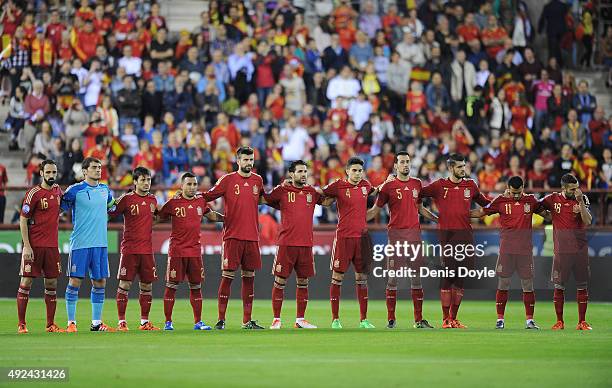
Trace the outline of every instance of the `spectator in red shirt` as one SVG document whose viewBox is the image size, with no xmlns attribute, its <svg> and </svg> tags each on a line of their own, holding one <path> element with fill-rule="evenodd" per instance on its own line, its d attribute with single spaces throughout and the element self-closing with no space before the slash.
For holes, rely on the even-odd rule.
<svg viewBox="0 0 612 388">
<path fill-rule="evenodd" d="M 228 142 L 230 146 L 232 151 L 235 151 L 237 147 L 240 140 L 240 135 L 237 129 L 234 124 L 229 122 L 226 114 L 222 112 L 217 115 L 217 126 L 214 127 L 211 133 L 212 149 L 214 151 L 218 142 L 221 137 L 225 138 Z"/>
<path fill-rule="evenodd" d="M 94 29 L 102 38 L 106 37 L 113 27 L 112 20 L 105 15 L 104 8 L 103 4 L 98 4 L 94 10 L 95 15 L 93 19 L 93 25 Z"/>
<path fill-rule="evenodd" d="M 590 133 L 591 139 L 591 144 L 594 151 L 598 154 L 603 151 L 604 136 L 609 129 L 608 122 L 605 117 L 604 107 L 598 106 L 594 112 L 593 118 L 588 125 Z"/>
<path fill-rule="evenodd" d="M 542 159 L 536 159 L 533 164 L 533 168 L 527 173 L 528 187 L 530 189 L 549 189 L 548 180 L 548 174 L 544 170 L 544 165 Z"/>
<path fill-rule="evenodd" d="M 504 49 L 504 42 L 508 39 L 508 35 L 506 31 L 502 26 L 498 26 L 498 22 L 497 18 L 493 15 L 488 15 L 488 24 L 487 28 L 483 29 L 482 34 L 482 39 L 487 53 L 490 58 L 495 58 L 498 52 Z"/>
<path fill-rule="evenodd" d="M 54 49 L 56 53 L 59 48 L 62 38 L 62 33 L 67 30 L 65 25 L 60 21 L 60 15 L 58 10 L 53 10 L 51 13 L 49 22 L 46 27 L 46 35 L 51 41 L 53 43 Z"/>
<path fill-rule="evenodd" d="M 457 27 L 456 31 L 459 36 L 462 43 L 467 43 L 480 38 L 480 30 L 478 26 L 475 21 L 474 14 L 470 12 L 465 15 L 464 23 Z"/>
<path fill-rule="evenodd" d="M 389 173 L 386 169 L 384 169 L 381 156 L 375 156 L 372 160 L 372 166 L 367 171 L 367 177 L 370 183 L 375 187 L 376 187 L 384 183 Z"/>
<path fill-rule="evenodd" d="M 76 44 L 74 48 L 79 59 L 84 63 L 88 62 L 91 58 L 95 56 L 96 52 L 97 45 L 101 42 L 100 36 L 95 32 L 93 28 L 93 24 L 91 20 L 90 20 L 85 23 L 83 30 L 77 32 L 77 39 Z"/>
</svg>

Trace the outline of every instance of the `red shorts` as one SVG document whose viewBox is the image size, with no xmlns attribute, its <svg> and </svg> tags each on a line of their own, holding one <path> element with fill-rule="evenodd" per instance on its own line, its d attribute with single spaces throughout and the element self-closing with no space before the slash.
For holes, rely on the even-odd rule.
<svg viewBox="0 0 612 388">
<path fill-rule="evenodd" d="M 330 269 L 337 272 L 344 273 L 347 271 L 352 262 L 356 273 L 363 273 L 367 272 L 367 266 L 362 257 L 362 239 L 359 237 L 352 237 L 346 238 L 336 237 L 333 243 L 331 260 L 330 265 Z"/>
<path fill-rule="evenodd" d="M 201 283 L 204 277 L 204 269 L 202 259 L 201 257 L 172 257 L 168 256 L 167 264 L 166 279 L 167 282 L 172 282 L 179 283 L 186 279 L 187 279 L 189 283 L 197 284 Z"/>
<path fill-rule="evenodd" d="M 251 241 L 232 239 L 223 240 L 222 249 L 222 270 L 231 271 L 236 271 L 239 267 L 243 270 L 250 271 L 261 270 L 262 264 L 258 241 Z"/>
<path fill-rule="evenodd" d="M 573 272 L 576 283 L 583 283 L 588 282 L 590 275 L 590 269 L 588 252 L 582 253 L 554 254 L 551 277 L 551 281 L 556 284 L 563 284 L 569 279 L 570 273 Z"/>
<path fill-rule="evenodd" d="M 51 279 L 59 277 L 61 270 L 60 254 L 58 248 L 37 248 L 33 247 L 33 259 L 26 261 L 22 258 L 20 270 L 20 276 L 25 277 L 30 277 L 35 278 L 42 277 Z"/>
<path fill-rule="evenodd" d="M 314 276 L 315 274 L 314 260 L 312 252 L 312 247 L 296 246 L 278 246 L 273 265 L 272 274 L 284 278 L 288 278 L 293 270 L 294 269 L 298 278 L 309 278 Z"/>
<path fill-rule="evenodd" d="M 400 250 L 402 256 L 393 256 L 387 257 L 387 270 L 398 270 L 402 268 L 409 268 L 419 272 L 421 267 L 427 266 L 427 263 L 423 255 L 421 241 L 410 242 L 402 238 L 396 238 L 390 230 L 388 244 L 395 247 L 397 242 L 399 242 L 401 247 Z M 406 252 L 404 248 L 404 244 L 405 240 L 408 243 L 407 252 L 409 256 L 406 256 Z M 412 256 L 415 251 L 411 246 L 416 246 L 418 250 L 416 257 Z"/>
<path fill-rule="evenodd" d="M 534 269 L 533 254 L 522 254 L 500 253 L 496 265 L 496 272 L 498 276 L 506 278 L 512 277 L 513 273 L 516 271 L 521 279 L 533 279 L 534 275 Z"/>
<path fill-rule="evenodd" d="M 137 274 L 141 282 L 146 283 L 151 283 L 157 279 L 155 261 L 153 254 L 121 254 L 119 265 L 119 269 L 117 275 L 117 279 L 127 281 L 133 281 Z"/>
</svg>

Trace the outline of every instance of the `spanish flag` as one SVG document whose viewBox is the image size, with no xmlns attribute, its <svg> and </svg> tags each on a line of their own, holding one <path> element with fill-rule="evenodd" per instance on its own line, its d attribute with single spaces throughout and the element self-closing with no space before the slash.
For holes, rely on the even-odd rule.
<svg viewBox="0 0 612 388">
<path fill-rule="evenodd" d="M 124 154 L 125 149 L 124 145 L 121 142 L 118 138 L 119 137 L 113 137 L 111 144 L 111 151 L 114 157 L 118 158 L 119 157 Z"/>
</svg>

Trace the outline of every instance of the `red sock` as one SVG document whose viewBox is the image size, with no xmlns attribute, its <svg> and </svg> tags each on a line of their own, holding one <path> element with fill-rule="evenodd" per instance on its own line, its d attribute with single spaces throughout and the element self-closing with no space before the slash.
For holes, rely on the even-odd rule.
<svg viewBox="0 0 612 388">
<path fill-rule="evenodd" d="M 411 294 L 413 302 L 414 312 L 414 316 L 415 322 L 419 322 L 423 320 L 422 313 L 422 308 L 424 296 L 424 293 L 422 288 L 418 288 L 420 289 L 411 289 Z"/>
<path fill-rule="evenodd" d="M 125 320 L 126 311 L 128 302 L 128 290 L 126 290 L 120 287 L 118 287 L 116 297 L 116 301 L 118 313 L 118 319 L 121 320 Z"/>
<path fill-rule="evenodd" d="M 496 302 L 497 318 L 500 319 L 504 319 L 505 309 L 508 298 L 508 290 L 502 290 L 498 289 L 496 293 Z"/>
<path fill-rule="evenodd" d="M 284 289 L 278 288 L 275 283 L 272 289 L 272 302 L 273 314 L 273 318 L 280 318 L 281 315 L 282 305 L 284 297 Z"/>
<path fill-rule="evenodd" d="M 368 292 L 367 283 L 363 283 L 365 284 L 357 284 L 356 286 L 357 296 L 359 304 L 360 310 L 360 320 L 363 320 L 367 318 L 368 298 Z"/>
<path fill-rule="evenodd" d="M 192 307 L 194 318 L 194 323 L 197 323 L 201 321 L 202 309 L 202 296 L 201 287 L 196 289 L 190 289 L 190 302 Z"/>
<path fill-rule="evenodd" d="M 396 318 L 395 314 L 397 290 L 395 289 L 388 289 L 387 287 L 386 292 L 386 303 L 388 315 L 388 320 L 395 320 Z"/>
<path fill-rule="evenodd" d="M 141 289 L 139 296 L 139 302 L 141 309 L 141 319 L 144 320 L 148 320 L 152 302 L 152 291 L 142 291 Z"/>
<path fill-rule="evenodd" d="M 225 320 L 227 307 L 229 299 L 231 292 L 231 288 L 232 278 L 222 277 L 221 280 L 218 291 L 218 320 Z"/>
<path fill-rule="evenodd" d="M 308 288 L 306 287 L 299 287 L 299 285 L 296 289 L 296 305 L 297 307 L 296 318 L 303 318 L 305 317 L 305 313 L 308 301 Z"/>
<path fill-rule="evenodd" d="M 450 308 L 452 296 L 452 293 L 450 289 L 441 289 L 440 292 L 440 297 L 443 315 L 443 320 L 446 320 L 450 318 Z"/>
<path fill-rule="evenodd" d="M 251 322 L 252 314 L 252 308 L 254 296 L 254 277 L 242 277 L 242 288 L 241 293 L 243 304 L 243 323 Z"/>
<path fill-rule="evenodd" d="M 339 309 L 341 290 L 340 285 L 332 283 L 330 286 L 330 300 L 332 312 L 332 319 L 338 319 L 339 317 Z"/>
<path fill-rule="evenodd" d="M 166 321 L 172 321 L 172 312 L 175 300 L 175 297 L 176 289 L 170 287 L 166 287 L 165 289 L 164 296 L 164 312 Z"/>
<path fill-rule="evenodd" d="M 44 297 L 46 308 L 47 327 L 51 326 L 54 322 L 54 318 L 56 310 L 56 288 L 45 288 L 45 295 Z"/>
<path fill-rule="evenodd" d="M 523 292 L 523 300 L 525 308 L 526 315 L 526 319 L 533 319 L 535 304 L 535 294 L 532 290 L 531 292 Z"/>
<path fill-rule="evenodd" d="M 588 290 L 586 289 L 578 289 L 576 299 L 577 297 L 578 308 L 579 318 L 579 322 L 585 321 L 587 308 L 588 304 Z"/>
<path fill-rule="evenodd" d="M 17 304 L 19 324 L 25 324 L 26 311 L 29 298 L 30 287 L 26 287 L 20 285 L 17 296 Z"/>
<path fill-rule="evenodd" d="M 454 320 L 456 320 L 460 305 L 463 297 L 464 291 L 463 289 L 453 288 L 451 293 L 452 297 L 452 303 L 450 311 L 450 318 Z"/>
<path fill-rule="evenodd" d="M 555 288 L 554 290 L 554 294 L 553 298 L 555 310 L 557 318 L 557 321 L 562 321 L 563 323 L 563 318 L 564 296 L 564 290 Z"/>
</svg>

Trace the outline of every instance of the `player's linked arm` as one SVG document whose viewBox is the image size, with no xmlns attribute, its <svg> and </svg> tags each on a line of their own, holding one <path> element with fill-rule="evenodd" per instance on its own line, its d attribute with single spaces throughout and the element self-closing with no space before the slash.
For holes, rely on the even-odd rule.
<svg viewBox="0 0 612 388">
<path fill-rule="evenodd" d="M 433 222 L 438 223 L 438 216 L 434 213 L 432 212 L 422 204 L 419 204 L 419 214 L 426 218 L 427 219 Z"/>
<path fill-rule="evenodd" d="M 370 221 L 376 217 L 380 212 L 380 211 L 382 208 L 377 206 L 375 203 L 372 207 L 367 210 L 366 215 L 366 221 Z"/>
<path fill-rule="evenodd" d="M 484 208 L 480 208 L 476 209 L 470 210 L 470 218 L 477 218 L 479 219 L 485 216 L 486 214 L 484 210 Z"/>
<path fill-rule="evenodd" d="M 210 211 L 205 214 L 205 216 L 209 221 L 216 222 L 224 222 L 224 215 L 219 213 L 215 211 Z"/>
</svg>

